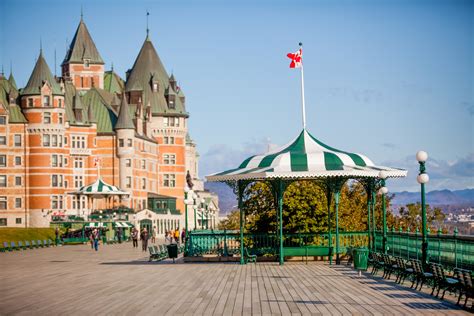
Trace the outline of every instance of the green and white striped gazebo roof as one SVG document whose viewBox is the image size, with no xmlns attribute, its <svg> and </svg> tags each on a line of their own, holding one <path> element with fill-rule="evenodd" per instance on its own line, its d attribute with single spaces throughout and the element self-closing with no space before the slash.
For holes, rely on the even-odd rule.
<svg viewBox="0 0 474 316">
<path fill-rule="evenodd" d="M 379 172 L 383 170 L 387 177 L 397 178 L 398 177 L 404 177 L 408 174 L 406 170 L 381 166 L 376 166 L 370 159 L 363 155 L 359 154 L 351 153 L 333 148 L 323 143 L 314 137 L 305 129 L 296 138 L 286 145 L 261 155 L 252 156 L 244 160 L 238 168 L 233 169 L 207 176 L 206 179 L 211 182 L 226 181 L 249 180 L 258 180 L 275 178 L 288 179 L 308 179 L 334 177 L 359 178 L 367 177 L 374 178 L 379 177 Z"/>
<path fill-rule="evenodd" d="M 119 195 L 129 195 L 129 193 L 121 190 L 117 187 L 106 183 L 99 177 L 94 183 L 81 187 L 78 191 L 72 192 L 69 194 L 78 195 L 85 195 L 98 196 Z"/>
</svg>

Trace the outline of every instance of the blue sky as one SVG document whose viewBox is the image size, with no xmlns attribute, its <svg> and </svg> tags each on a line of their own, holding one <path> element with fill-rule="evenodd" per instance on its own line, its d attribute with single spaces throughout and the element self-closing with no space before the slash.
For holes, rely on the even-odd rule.
<svg viewBox="0 0 474 316">
<path fill-rule="evenodd" d="M 304 42 L 304 56 L 308 131 L 325 143 L 344 150 L 363 153 L 377 163 L 410 169 L 408 179 L 389 181 L 391 191 L 417 190 L 415 152 L 421 148 L 431 155 L 427 171 L 433 175 L 428 190 L 474 188 L 474 5 L 472 1 L 148 1 L 19 1 L 3 0 L 0 4 L 0 60 L 8 75 L 11 61 L 16 81 L 21 87 L 26 83 L 38 54 L 41 37 L 47 62 L 54 69 L 54 52 L 56 48 L 58 69 L 66 51 L 66 42 L 71 40 L 78 25 L 82 4 L 85 22 L 109 70 L 111 63 L 121 76 L 131 67 L 145 38 L 146 10 L 150 10 L 150 36 L 168 71 L 174 73 L 187 97 L 187 107 L 191 114 L 189 126 L 201 154 L 201 176 L 235 166 L 248 155 L 260 153 L 266 149 L 269 143 L 282 145 L 297 135 L 301 128 L 299 72 L 288 68 L 286 53 L 296 50 L 299 41 Z"/>
</svg>

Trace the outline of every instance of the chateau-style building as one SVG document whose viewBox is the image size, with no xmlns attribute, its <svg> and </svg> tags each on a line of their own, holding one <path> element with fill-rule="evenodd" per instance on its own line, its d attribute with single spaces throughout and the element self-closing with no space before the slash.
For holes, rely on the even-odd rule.
<svg viewBox="0 0 474 316">
<path fill-rule="evenodd" d="M 92 207 L 91 201 L 86 198 L 67 194 L 97 180 L 99 169 L 102 180 L 129 193 L 129 197 L 119 201 L 115 199 L 115 206 L 122 205 L 138 211 L 148 208 L 148 199 L 171 201 L 175 199 L 176 212 L 184 213 L 184 190 L 187 169 L 198 183 L 196 145 L 189 136 L 187 128 L 189 115 L 186 109 L 186 98 L 173 75 L 169 76 L 162 63 L 148 34 L 131 69 L 127 71 L 125 80 L 112 70 L 106 72 L 104 62 L 82 18 L 61 66 L 62 77 L 53 76 L 41 50 L 28 82 L 24 88 L 18 89 L 12 73 L 8 79 L 2 74 L 0 78 L 0 226 L 35 227 L 48 226 L 53 213 L 87 215 Z M 94 209 L 105 207 L 105 201 L 95 201 Z"/>
</svg>

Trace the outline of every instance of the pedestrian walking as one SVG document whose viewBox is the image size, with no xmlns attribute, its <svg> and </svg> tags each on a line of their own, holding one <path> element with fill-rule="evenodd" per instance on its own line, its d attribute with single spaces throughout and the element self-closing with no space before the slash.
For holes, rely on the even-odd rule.
<svg viewBox="0 0 474 316">
<path fill-rule="evenodd" d="M 151 241 L 154 245 L 155 242 L 156 232 L 156 226 L 154 226 L 151 233 Z"/>
<path fill-rule="evenodd" d="M 121 227 L 120 226 L 117 230 L 117 235 L 118 243 L 121 243 L 122 241 L 122 236 L 123 232 Z"/>
<path fill-rule="evenodd" d="M 178 226 L 174 232 L 174 239 L 176 243 L 179 243 L 179 240 L 180 234 Z"/>
<path fill-rule="evenodd" d="M 181 234 L 181 242 L 184 243 L 185 243 L 186 235 L 185 227 L 184 229 L 183 227 Z"/>
<path fill-rule="evenodd" d="M 94 243 L 94 247 L 95 251 L 98 251 L 99 239 L 99 231 L 96 229 L 94 229 L 93 234 Z"/>
<path fill-rule="evenodd" d="M 90 234 L 89 233 L 89 238 L 92 251 L 94 248 L 94 238 L 92 230 Z"/>
<path fill-rule="evenodd" d="M 143 228 L 142 232 L 141 232 L 140 236 L 142 243 L 142 251 L 147 251 L 147 247 L 148 243 L 149 234 L 146 228 Z"/>
<path fill-rule="evenodd" d="M 133 246 L 134 248 L 138 248 L 138 231 L 135 227 L 134 229 L 133 227 L 131 235 Z"/>
<path fill-rule="evenodd" d="M 56 227 L 55 232 L 55 245 L 58 246 L 59 242 L 59 229 L 60 228 Z"/>
</svg>

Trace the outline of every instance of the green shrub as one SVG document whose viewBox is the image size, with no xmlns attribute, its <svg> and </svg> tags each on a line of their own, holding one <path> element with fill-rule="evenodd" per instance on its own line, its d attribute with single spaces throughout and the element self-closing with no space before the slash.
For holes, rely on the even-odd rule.
<svg viewBox="0 0 474 316">
<path fill-rule="evenodd" d="M 12 242 L 38 240 L 46 240 L 51 239 L 53 242 L 55 239 L 55 229 L 51 228 L 0 228 L 0 243 L 7 242 Z"/>
</svg>

